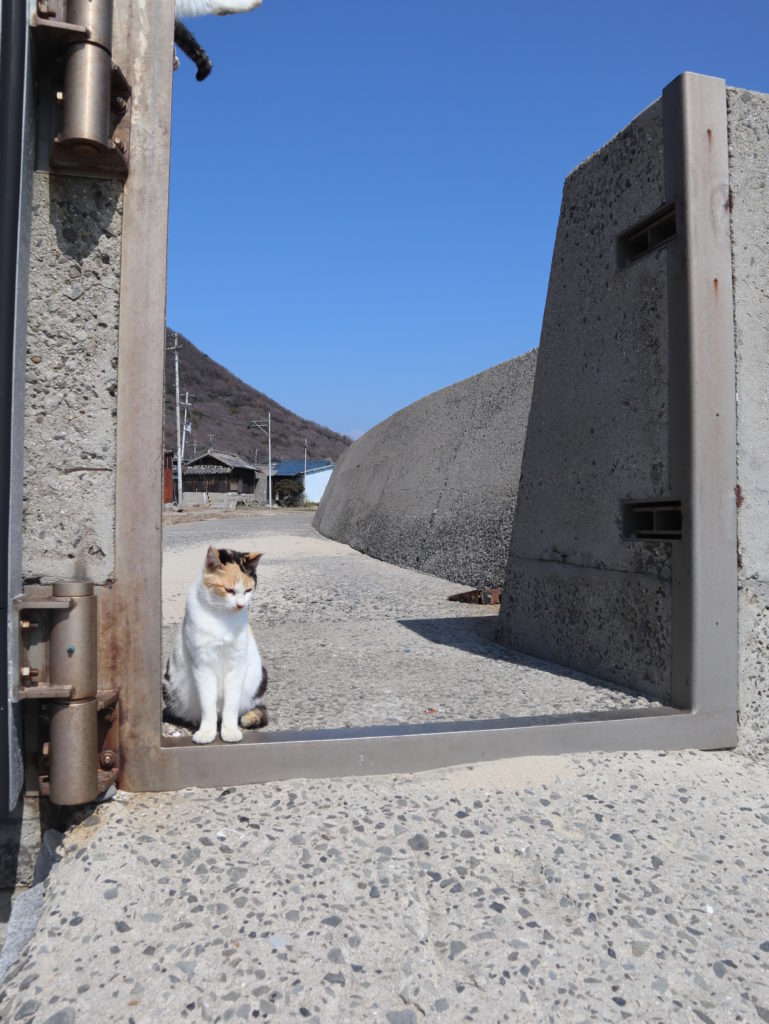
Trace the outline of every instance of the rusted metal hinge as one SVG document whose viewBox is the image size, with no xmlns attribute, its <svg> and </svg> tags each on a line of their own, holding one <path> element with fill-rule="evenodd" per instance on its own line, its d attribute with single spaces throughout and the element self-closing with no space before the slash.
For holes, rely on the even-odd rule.
<svg viewBox="0 0 769 1024">
<path fill-rule="evenodd" d="M 92 801 L 119 777 L 117 712 L 118 690 L 97 686 L 97 600 L 93 584 L 79 580 L 43 587 L 31 587 L 16 603 L 20 618 L 20 678 L 15 696 L 17 700 L 30 702 L 25 718 L 25 738 L 27 750 L 27 789 L 48 797 L 58 805 L 75 805 Z"/>
</svg>

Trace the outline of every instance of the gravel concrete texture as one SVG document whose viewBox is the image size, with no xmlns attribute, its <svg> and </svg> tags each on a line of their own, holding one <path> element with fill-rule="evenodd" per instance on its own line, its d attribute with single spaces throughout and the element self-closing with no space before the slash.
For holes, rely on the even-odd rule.
<svg viewBox="0 0 769 1024">
<path fill-rule="evenodd" d="M 318 780 L 156 794 L 116 794 L 68 829 L 49 875 L 8 935 L 0 1020 L 23 1024 L 78 1024 L 105 1019 L 133 1024 L 163 1021 L 310 1021 L 316 1024 L 591 1021 L 714 1022 L 769 1020 L 769 930 L 765 908 L 769 882 L 769 764 L 734 753 L 640 753 L 512 759 L 421 774 Z M 275 512 L 215 519 L 199 514 L 166 518 L 164 576 L 167 629 L 183 605 L 183 593 L 210 540 L 265 548 L 253 621 L 272 674 L 269 706 L 281 728 L 364 720 L 345 681 L 355 642 L 366 650 L 369 718 L 405 719 L 459 689 L 441 713 L 480 703 L 504 714 L 505 700 L 586 708 L 640 699 L 501 650 L 485 632 L 495 621 L 493 610 L 445 602 L 454 584 L 377 561 L 316 535 L 305 512 Z M 391 679 L 397 666 L 420 685 L 432 678 L 418 701 Z M 405 611 L 433 623 L 423 636 L 400 622 Z M 416 674 L 409 668 L 418 644 L 424 644 Z M 366 628 L 378 618 L 383 640 Z"/>
<path fill-rule="evenodd" d="M 122 211 L 122 183 L 39 173 L 34 175 L 31 226 L 24 438 L 23 531 L 23 573 L 25 580 L 53 581 L 80 578 L 103 584 L 114 575 L 114 522 L 116 451 L 116 405 Z"/>
<path fill-rule="evenodd" d="M 537 356 L 534 350 L 423 398 L 374 427 L 347 450 L 337 463 L 318 510 L 314 524 L 321 533 L 380 559 L 460 581 L 469 587 L 500 586 L 504 577 Z"/>
<path fill-rule="evenodd" d="M 311 512 L 283 510 L 262 511 L 229 519 L 178 522 L 164 530 L 164 596 L 163 651 L 167 658 L 183 613 L 187 590 L 200 571 L 208 544 L 263 551 L 256 594 L 251 606 L 251 621 L 270 680 L 266 701 L 272 730 L 354 727 L 432 721 L 475 720 L 651 705 L 648 699 L 578 673 L 569 672 L 506 649 L 497 640 L 498 608 L 447 601 L 448 596 L 464 590 L 463 585 L 377 560 L 321 536 L 313 529 Z M 183 731 L 166 724 L 168 735 Z"/>
<path fill-rule="evenodd" d="M 738 493 L 740 681 L 739 696 L 740 744 L 747 749 L 765 749 L 769 743 L 769 536 L 769 406 L 769 282 L 765 271 L 769 261 L 769 96 L 743 90 L 727 89 L 729 148 L 737 390 Z"/>
<path fill-rule="evenodd" d="M 505 642 L 513 647 L 628 685 L 657 698 L 669 699 L 671 689 L 670 606 L 670 544 L 629 544 L 623 539 L 621 501 L 671 498 L 668 459 L 667 263 L 664 249 L 618 269 L 617 237 L 664 204 L 662 105 L 656 101 L 566 179 L 554 251 L 518 495 L 501 617 Z"/>
<path fill-rule="evenodd" d="M 757 1022 L 769 1020 L 767 890 L 769 882 L 769 768 L 738 753 L 642 753 L 517 759 L 418 775 L 308 781 L 155 795 L 122 795 L 69 831 L 47 882 L 38 929 L 6 976 L 0 1018 L 18 1024 L 62 1024 L 103 1020 L 148 1024 L 164 1021 L 303 1021 L 330 1024 L 496 1021 L 538 1022 Z"/>
</svg>

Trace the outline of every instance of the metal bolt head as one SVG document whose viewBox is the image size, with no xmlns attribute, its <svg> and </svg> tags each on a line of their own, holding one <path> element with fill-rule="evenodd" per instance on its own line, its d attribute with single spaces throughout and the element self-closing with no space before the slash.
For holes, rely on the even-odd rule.
<svg viewBox="0 0 769 1024">
<path fill-rule="evenodd" d="M 76 649 L 75 645 L 71 643 L 67 645 L 66 649 L 66 653 L 70 656 L 71 656 L 75 653 Z"/>
</svg>

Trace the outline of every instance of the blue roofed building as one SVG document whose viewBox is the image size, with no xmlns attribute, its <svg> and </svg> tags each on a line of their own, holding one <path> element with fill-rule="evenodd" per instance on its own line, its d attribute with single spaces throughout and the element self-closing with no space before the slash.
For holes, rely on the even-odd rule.
<svg viewBox="0 0 769 1024">
<path fill-rule="evenodd" d="M 273 472 L 273 479 L 287 478 L 296 480 L 303 485 L 303 493 L 300 498 L 300 502 L 319 502 L 333 471 L 334 465 L 330 459 L 307 459 L 305 473 L 305 459 L 282 460 L 275 468 Z"/>
</svg>

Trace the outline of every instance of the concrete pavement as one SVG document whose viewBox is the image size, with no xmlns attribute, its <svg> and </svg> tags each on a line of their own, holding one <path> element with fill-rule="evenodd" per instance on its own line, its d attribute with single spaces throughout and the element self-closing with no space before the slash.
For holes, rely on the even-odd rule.
<svg viewBox="0 0 769 1024">
<path fill-rule="evenodd" d="M 646 752 L 515 759 L 415 775 L 306 781 L 149 795 L 119 794 L 68 831 L 44 888 L 39 924 L 4 980 L 0 1020 L 54 1024 L 110 1019 L 124 1022 L 257 1020 L 334 1022 L 589 1021 L 700 1022 L 769 1021 L 769 766 L 733 752 Z M 384 633 L 397 640 L 402 594 L 428 594 L 434 620 L 458 617 L 444 628 L 460 630 L 475 617 L 432 593 L 453 585 L 389 566 L 396 576 L 382 577 L 381 564 L 346 549 L 312 561 L 312 533 L 298 514 L 262 520 L 260 540 L 286 533 L 272 580 L 265 561 L 259 585 L 265 597 L 280 575 L 294 595 L 280 614 L 296 613 L 304 624 L 297 636 L 324 628 L 323 602 L 309 614 L 311 595 L 354 579 L 364 595 L 392 586 L 374 611 L 393 606 Z M 529 670 L 540 680 L 541 696 L 573 688 L 577 700 L 594 685 L 540 665 L 498 661 L 499 680 L 505 667 L 525 689 Z M 475 651 L 422 636 L 441 650 L 445 675 L 454 659 L 494 662 L 493 640 L 483 634 Z M 270 651 L 279 684 L 273 696 L 278 717 L 289 716 L 290 689 L 275 647 Z M 201 543 L 198 524 L 166 529 L 168 553 Z M 486 673 L 464 666 L 466 696 Z M 237 537 L 234 521 L 215 523 L 215 532 Z M 343 637 L 343 616 L 326 635 Z M 271 645 L 266 620 L 259 642 Z M 296 573 L 288 552 L 296 538 Z"/>
</svg>

